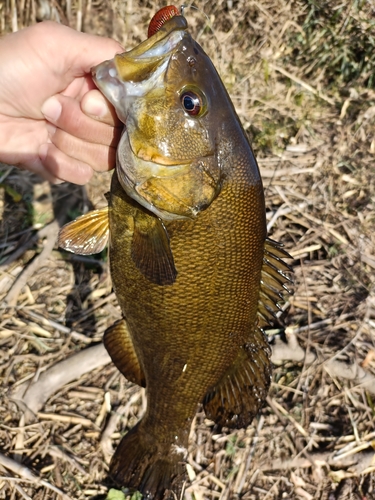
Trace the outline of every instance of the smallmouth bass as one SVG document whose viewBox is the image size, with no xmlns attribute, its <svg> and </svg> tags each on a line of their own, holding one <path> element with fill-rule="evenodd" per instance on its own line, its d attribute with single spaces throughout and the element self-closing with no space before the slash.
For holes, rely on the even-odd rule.
<svg viewBox="0 0 375 500">
<path fill-rule="evenodd" d="M 279 244 L 267 239 L 263 188 L 256 160 L 227 92 L 210 59 L 190 35 L 185 18 L 175 13 L 151 30 L 150 37 L 135 48 L 95 67 L 93 77 L 98 87 L 113 105 L 125 126 L 117 152 L 117 162 L 108 197 L 108 208 L 91 212 L 64 226 L 59 235 L 59 246 L 76 253 L 87 254 L 100 252 L 109 241 L 111 274 L 114 289 L 124 316 L 104 333 L 104 343 L 115 365 L 127 379 L 146 388 L 147 408 L 144 417 L 121 441 L 111 461 L 110 474 L 117 485 L 137 489 L 148 499 L 165 500 L 180 494 L 185 473 L 189 432 L 198 404 L 202 402 L 207 417 L 221 427 L 241 428 L 249 425 L 266 398 L 271 378 L 270 350 L 263 328 L 274 317 L 287 284 L 289 267 L 282 259 L 289 256 Z"/>
</svg>

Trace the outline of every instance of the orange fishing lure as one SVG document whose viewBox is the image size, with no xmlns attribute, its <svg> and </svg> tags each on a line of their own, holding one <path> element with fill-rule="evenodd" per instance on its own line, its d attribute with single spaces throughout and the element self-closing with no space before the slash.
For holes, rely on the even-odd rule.
<svg viewBox="0 0 375 500">
<path fill-rule="evenodd" d="M 180 14 L 178 8 L 172 5 L 161 8 L 155 15 L 154 15 L 150 22 L 148 29 L 148 37 L 150 37 L 156 33 L 165 23 L 173 17 Z"/>
</svg>

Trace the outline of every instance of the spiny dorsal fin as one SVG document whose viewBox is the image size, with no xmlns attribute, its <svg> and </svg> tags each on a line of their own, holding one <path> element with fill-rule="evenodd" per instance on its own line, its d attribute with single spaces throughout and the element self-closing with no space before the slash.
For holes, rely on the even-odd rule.
<svg viewBox="0 0 375 500">
<path fill-rule="evenodd" d="M 128 380 L 141 386 L 145 387 L 145 377 L 141 367 L 126 323 L 124 319 L 120 319 L 105 331 L 103 339 L 104 344 L 113 362 L 118 369 Z"/>
<path fill-rule="evenodd" d="M 101 252 L 107 245 L 109 237 L 109 226 L 108 207 L 91 211 L 79 217 L 73 221 L 63 226 L 59 231 L 58 242 L 59 247 L 76 254 L 83 255 L 89 255 Z"/>
<path fill-rule="evenodd" d="M 259 320 L 258 327 L 262 328 L 267 325 L 275 319 L 277 311 L 281 309 L 280 303 L 283 302 L 283 292 L 292 293 L 286 283 L 292 283 L 292 279 L 288 273 L 292 273 L 292 269 L 288 264 L 283 261 L 283 258 L 292 258 L 283 248 L 281 244 L 268 238 L 265 240 L 263 264 L 261 272 L 261 281 L 258 304 L 258 316 Z"/>
<path fill-rule="evenodd" d="M 249 425 L 253 418 L 258 412 L 266 398 L 270 382 L 271 372 L 270 349 L 263 328 L 276 318 L 277 311 L 281 309 L 280 304 L 283 300 L 282 292 L 288 289 L 285 283 L 292 281 L 288 273 L 293 270 L 281 259 L 290 257 L 280 244 L 267 238 L 265 244 L 258 303 L 258 322 L 251 334 L 250 340 L 243 346 L 233 364 L 227 371 L 222 378 L 206 395 L 203 401 L 204 409 L 207 416 L 220 426 L 241 428 Z"/>
<path fill-rule="evenodd" d="M 131 249 L 131 255 L 134 262 L 137 267 L 147 279 L 153 283 L 160 285 L 170 285 L 174 283 L 177 277 L 177 273 L 167 231 L 161 221 L 154 216 L 139 210 L 135 216 L 134 225 L 134 231 Z"/>
</svg>

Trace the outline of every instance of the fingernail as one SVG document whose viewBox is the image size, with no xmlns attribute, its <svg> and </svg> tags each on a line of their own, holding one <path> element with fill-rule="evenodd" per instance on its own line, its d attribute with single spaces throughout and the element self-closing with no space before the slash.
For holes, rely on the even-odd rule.
<svg viewBox="0 0 375 500">
<path fill-rule="evenodd" d="M 107 106 L 103 99 L 95 95 L 90 95 L 82 104 L 82 110 L 88 115 L 94 116 L 99 118 L 103 117 L 107 114 L 108 110 Z"/>
<path fill-rule="evenodd" d="M 41 111 L 47 120 L 53 123 L 57 121 L 61 114 L 62 109 L 62 105 L 61 104 L 56 97 L 52 97 L 48 99 L 47 99 L 42 106 Z"/>
</svg>

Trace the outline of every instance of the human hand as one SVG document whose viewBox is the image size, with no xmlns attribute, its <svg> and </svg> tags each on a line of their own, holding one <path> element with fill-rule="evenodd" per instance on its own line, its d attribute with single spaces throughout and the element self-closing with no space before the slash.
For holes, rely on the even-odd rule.
<svg viewBox="0 0 375 500">
<path fill-rule="evenodd" d="M 44 22 L 0 38 L 0 161 L 30 170 L 53 182 L 60 180 L 83 184 L 91 178 L 94 170 L 102 171 L 113 168 L 115 164 L 115 151 L 122 127 L 112 107 L 95 87 L 89 68 L 123 51 L 121 45 L 110 39 L 81 33 L 62 25 L 51 22 Z"/>
</svg>

